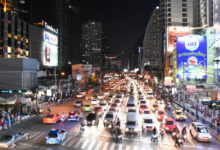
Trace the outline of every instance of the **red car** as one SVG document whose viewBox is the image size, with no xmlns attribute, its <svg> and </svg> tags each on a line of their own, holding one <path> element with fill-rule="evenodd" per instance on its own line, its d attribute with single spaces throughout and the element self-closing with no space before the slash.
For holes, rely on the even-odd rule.
<svg viewBox="0 0 220 150">
<path fill-rule="evenodd" d="M 173 132 L 177 126 L 175 121 L 171 118 L 167 118 L 166 120 L 165 118 L 165 124 L 164 122 L 165 127 L 165 131 L 168 132 Z"/>
<path fill-rule="evenodd" d="M 49 124 L 56 123 L 61 120 L 61 118 L 60 114 L 48 114 L 47 116 L 43 118 L 43 123 L 45 124 Z"/>
<path fill-rule="evenodd" d="M 159 110 L 158 113 L 157 119 L 160 121 L 164 120 L 165 114 L 163 110 Z"/>
<path fill-rule="evenodd" d="M 146 105 L 140 105 L 139 111 L 142 113 L 144 110 L 148 109 Z"/>
</svg>

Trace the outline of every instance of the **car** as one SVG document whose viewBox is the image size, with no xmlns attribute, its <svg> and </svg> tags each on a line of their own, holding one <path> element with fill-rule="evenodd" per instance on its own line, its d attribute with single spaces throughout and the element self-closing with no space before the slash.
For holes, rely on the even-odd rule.
<svg viewBox="0 0 220 150">
<path fill-rule="evenodd" d="M 16 133 L 14 134 L 5 134 L 0 137 L 0 149 L 7 149 L 14 145 L 15 143 L 21 140 L 26 139 L 26 140 L 29 139 L 29 134 L 27 133 Z"/>
<path fill-rule="evenodd" d="M 154 94 L 152 92 L 148 92 L 147 95 L 148 100 L 149 99 L 153 99 L 154 98 Z"/>
<path fill-rule="evenodd" d="M 121 105 L 121 101 L 119 99 L 115 99 L 113 103 L 118 105 L 119 107 Z"/>
<path fill-rule="evenodd" d="M 75 111 L 69 112 L 67 119 L 69 121 L 81 121 L 79 120 L 83 118 L 83 113 L 77 110 L 73 110 Z"/>
<path fill-rule="evenodd" d="M 43 118 L 43 123 L 45 124 L 49 124 L 56 123 L 61 120 L 61 118 L 60 114 L 48 114 L 47 116 Z"/>
<path fill-rule="evenodd" d="M 110 108 L 114 108 L 118 110 L 118 105 L 115 103 L 113 103 Z"/>
<path fill-rule="evenodd" d="M 125 119 L 127 119 L 126 123 L 126 127 L 125 134 L 137 134 L 138 130 L 138 129 L 137 114 L 131 113 L 133 114 L 127 114 L 127 118 Z"/>
<path fill-rule="evenodd" d="M 93 106 L 89 104 L 87 104 L 83 106 L 82 110 L 86 112 L 86 111 L 89 112 L 93 110 Z"/>
<path fill-rule="evenodd" d="M 202 142 L 210 142 L 212 141 L 212 137 L 209 132 L 208 130 L 202 123 L 198 122 L 192 122 L 190 126 L 190 133 L 194 139 L 195 138 L 197 141 Z"/>
<path fill-rule="evenodd" d="M 103 102 L 99 104 L 100 106 L 100 108 L 101 106 L 104 111 L 107 110 L 108 104 L 105 102 Z"/>
<path fill-rule="evenodd" d="M 116 114 L 112 112 L 107 112 L 105 117 L 104 120 L 104 126 L 108 126 L 109 124 L 113 124 L 114 125 L 116 121 Z"/>
<path fill-rule="evenodd" d="M 67 134 L 67 131 L 63 129 L 62 130 L 56 129 L 52 129 L 52 131 L 51 129 L 46 137 L 46 144 L 61 144 L 61 141 L 62 143 L 65 139 Z"/>
<path fill-rule="evenodd" d="M 103 94 L 99 94 L 97 97 L 99 100 L 104 99 L 104 95 Z"/>
<path fill-rule="evenodd" d="M 155 123 L 152 115 L 145 115 L 143 119 L 142 130 L 144 132 L 153 131 L 154 126 L 155 128 Z"/>
<path fill-rule="evenodd" d="M 100 100 L 96 99 L 93 99 L 91 102 L 92 105 L 96 105 L 100 103 Z"/>
<path fill-rule="evenodd" d="M 158 108 L 160 108 L 158 104 L 157 105 L 156 103 L 152 105 L 152 111 L 154 112 L 158 110 L 160 109 Z"/>
<path fill-rule="evenodd" d="M 182 110 L 177 110 L 173 111 L 173 116 L 175 119 L 176 120 L 184 120 L 185 121 L 187 117 L 185 115 Z"/>
<path fill-rule="evenodd" d="M 110 104 L 112 103 L 112 99 L 111 98 L 107 98 L 106 101 L 109 105 Z"/>
<path fill-rule="evenodd" d="M 159 122 L 160 121 L 164 120 L 165 116 L 165 112 L 163 110 L 159 110 L 157 114 L 157 118 Z"/>
<path fill-rule="evenodd" d="M 98 106 L 94 108 L 94 112 L 99 116 L 102 116 L 103 112 L 103 111 L 102 107 Z"/>
<path fill-rule="evenodd" d="M 139 105 L 146 105 L 146 101 L 144 100 L 140 100 L 139 103 Z"/>
<path fill-rule="evenodd" d="M 139 112 L 140 110 L 140 114 L 141 113 L 145 110 L 149 108 L 145 105 L 140 105 Z"/>
<path fill-rule="evenodd" d="M 83 101 L 79 100 L 76 100 L 75 105 L 76 108 L 80 108 L 83 107 Z"/>
<path fill-rule="evenodd" d="M 143 117 L 144 119 L 144 116 L 151 114 L 151 113 L 150 109 L 145 109 L 145 111 L 144 109 L 142 113 Z"/>
<path fill-rule="evenodd" d="M 99 119 L 96 113 L 89 113 L 86 118 L 85 123 L 87 125 L 98 125 L 99 121 Z"/>
<path fill-rule="evenodd" d="M 122 94 L 117 94 L 115 98 L 119 100 L 121 101 L 119 102 L 121 102 L 123 98 Z"/>
<path fill-rule="evenodd" d="M 134 101 L 130 101 L 130 99 L 127 103 L 127 110 L 131 109 L 135 109 L 135 102 Z"/>
<path fill-rule="evenodd" d="M 157 100 L 159 104 L 164 104 L 164 102 L 162 98 L 158 98 Z"/>
<path fill-rule="evenodd" d="M 173 132 L 176 128 L 177 126 L 175 120 L 172 119 L 172 118 L 169 118 L 165 119 L 165 123 L 164 124 L 166 133 L 167 132 Z"/>
<path fill-rule="evenodd" d="M 144 96 L 143 95 L 139 95 L 138 97 L 139 101 L 140 99 L 144 99 Z"/>
<path fill-rule="evenodd" d="M 85 97 L 85 95 L 81 93 L 80 93 L 76 95 L 77 98 L 81 98 Z"/>
<path fill-rule="evenodd" d="M 104 94 L 105 95 L 107 96 L 111 93 L 109 91 L 105 91 Z"/>
<path fill-rule="evenodd" d="M 108 112 L 111 112 L 114 113 L 116 116 L 118 112 L 118 109 L 116 108 L 111 107 Z"/>
<path fill-rule="evenodd" d="M 127 113 L 129 114 L 130 113 L 137 113 L 136 110 L 137 109 L 129 109 Z"/>
</svg>

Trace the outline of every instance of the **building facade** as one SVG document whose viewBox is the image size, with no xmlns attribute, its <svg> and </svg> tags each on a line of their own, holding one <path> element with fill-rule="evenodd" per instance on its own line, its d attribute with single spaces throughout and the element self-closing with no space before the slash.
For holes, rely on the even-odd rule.
<svg viewBox="0 0 220 150">
<path fill-rule="evenodd" d="M 81 57 L 82 63 L 86 64 L 87 63 L 97 66 L 100 66 L 101 62 L 102 43 L 102 23 L 100 22 L 93 21 L 89 21 L 87 22 L 82 24 L 81 29 L 81 40 L 80 44 L 81 52 Z"/>
<path fill-rule="evenodd" d="M 161 70 L 163 67 L 162 59 L 163 55 L 163 48 L 162 44 L 163 44 L 162 38 L 163 40 L 163 35 L 161 29 L 160 11 L 160 7 L 156 7 L 153 12 L 147 26 L 144 38 L 143 45 L 143 61 L 141 65 L 144 67 L 147 66 Z M 139 49 L 139 53 L 141 52 Z"/>
<path fill-rule="evenodd" d="M 199 0 L 199 5 L 200 21 L 200 27 L 209 27 L 213 26 L 213 0 Z"/>
</svg>

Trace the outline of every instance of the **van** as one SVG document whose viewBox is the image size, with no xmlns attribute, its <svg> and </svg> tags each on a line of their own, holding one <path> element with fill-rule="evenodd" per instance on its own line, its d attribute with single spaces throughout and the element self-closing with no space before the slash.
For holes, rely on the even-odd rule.
<svg viewBox="0 0 220 150">
<path fill-rule="evenodd" d="M 127 118 L 125 119 L 127 119 L 126 123 L 126 127 L 125 134 L 137 134 L 138 130 L 137 115 L 136 113 L 129 113 L 128 115 L 127 113 Z"/>
</svg>

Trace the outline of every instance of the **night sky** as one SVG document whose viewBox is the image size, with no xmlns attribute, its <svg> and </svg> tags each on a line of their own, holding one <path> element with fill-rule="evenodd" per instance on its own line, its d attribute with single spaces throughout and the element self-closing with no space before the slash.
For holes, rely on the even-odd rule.
<svg viewBox="0 0 220 150">
<path fill-rule="evenodd" d="M 144 33 L 150 16 L 154 8 L 159 4 L 158 0 L 101 0 L 77 0 L 77 6 L 79 10 L 80 22 L 86 21 L 90 19 L 98 21 L 103 22 L 103 30 L 107 36 L 107 40 L 110 46 L 112 51 L 119 52 L 123 50 L 128 52 L 134 48 L 135 43 L 140 36 Z M 36 8 L 40 6 L 41 10 L 46 10 L 44 11 L 38 12 L 39 18 L 42 14 L 42 17 L 45 17 L 45 11 L 47 11 L 47 3 L 44 3 L 44 6 L 40 5 L 34 7 Z M 38 4 L 41 4 L 39 0 L 38 1 Z"/>
</svg>

